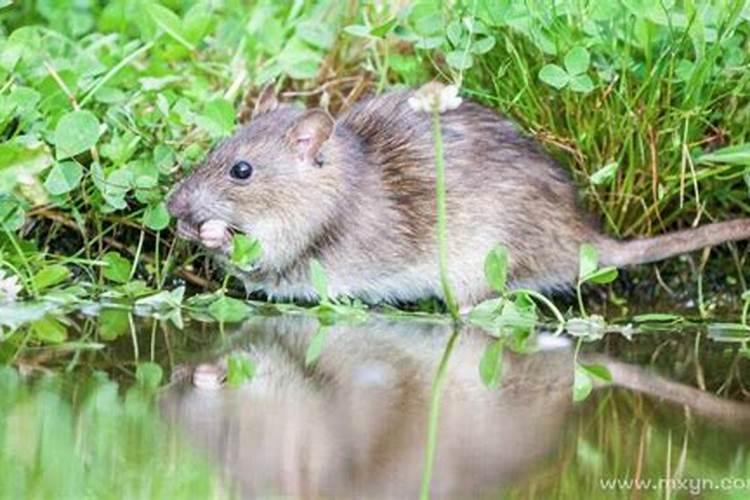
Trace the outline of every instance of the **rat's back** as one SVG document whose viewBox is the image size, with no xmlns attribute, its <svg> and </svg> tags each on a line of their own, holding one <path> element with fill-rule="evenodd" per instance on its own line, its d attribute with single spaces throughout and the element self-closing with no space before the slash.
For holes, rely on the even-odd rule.
<svg viewBox="0 0 750 500">
<path fill-rule="evenodd" d="M 489 292 L 483 285 L 483 261 L 489 251 L 499 244 L 506 245 L 510 255 L 509 277 L 512 285 L 539 288 L 554 288 L 571 282 L 576 276 L 579 244 L 595 238 L 597 233 L 587 224 L 577 206 L 575 190 L 566 173 L 530 139 L 522 135 L 514 124 L 493 111 L 474 102 L 464 101 L 458 108 L 441 113 L 439 117 L 445 158 L 450 275 L 454 285 L 471 296 L 469 303 Z M 431 114 L 413 110 L 408 101 L 415 92 L 403 90 L 372 98 L 355 105 L 339 122 L 358 136 L 367 161 L 359 168 L 379 170 L 393 210 L 423 243 L 419 247 L 433 256 L 435 252 L 435 149 Z"/>
</svg>

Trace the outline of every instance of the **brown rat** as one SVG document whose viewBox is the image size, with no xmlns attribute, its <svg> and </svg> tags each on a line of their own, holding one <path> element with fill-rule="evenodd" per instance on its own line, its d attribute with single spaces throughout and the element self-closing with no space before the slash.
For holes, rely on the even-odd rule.
<svg viewBox="0 0 750 500">
<path fill-rule="evenodd" d="M 396 91 L 362 101 L 335 120 L 322 109 L 306 110 L 282 103 L 268 89 L 260 96 L 252 120 L 211 152 L 203 164 L 178 186 L 169 201 L 169 212 L 178 219 L 178 233 L 214 249 L 229 250 L 229 228 L 258 238 L 264 252 L 252 271 L 240 274 L 250 289 L 260 289 L 270 297 L 310 299 L 316 296 L 309 277 L 309 260 L 318 259 L 326 270 L 331 294 L 357 297 L 368 302 L 412 301 L 429 296 L 442 297 L 437 260 L 434 151 L 430 115 L 415 110 L 408 102 L 414 91 Z M 569 286 L 577 277 L 580 244 L 589 243 L 598 248 L 602 265 L 622 266 L 650 262 L 728 241 L 750 238 L 750 218 L 723 222 L 650 238 L 619 242 L 598 232 L 577 205 L 575 188 L 564 170 L 505 118 L 477 103 L 466 101 L 441 113 L 447 188 L 448 274 L 459 304 L 466 307 L 492 295 L 483 275 L 484 258 L 499 243 L 509 248 L 509 286 L 549 290 Z"/>
</svg>

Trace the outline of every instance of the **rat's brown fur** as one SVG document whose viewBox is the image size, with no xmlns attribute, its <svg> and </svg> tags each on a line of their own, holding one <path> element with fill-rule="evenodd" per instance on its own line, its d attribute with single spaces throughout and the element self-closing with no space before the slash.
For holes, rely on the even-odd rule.
<svg viewBox="0 0 750 500">
<path fill-rule="evenodd" d="M 203 165 L 177 188 L 169 203 L 170 212 L 181 221 L 182 233 L 195 238 L 198 226 L 214 218 L 259 239 L 264 253 L 253 272 L 243 274 L 246 282 L 274 297 L 309 298 L 314 296 L 308 273 L 310 259 L 319 259 L 327 273 L 331 293 L 357 297 L 369 302 L 414 300 L 428 296 L 442 296 L 437 262 L 434 153 L 430 115 L 413 110 L 406 102 L 413 92 L 399 91 L 365 100 L 334 121 L 323 111 L 306 111 L 278 103 L 266 94 L 253 120 L 212 152 Z M 468 101 L 440 116 L 446 168 L 448 235 L 448 274 L 460 305 L 470 305 L 486 298 L 492 293 L 482 274 L 486 254 L 499 243 L 509 248 L 509 282 L 511 286 L 548 289 L 568 286 L 577 278 L 579 245 L 588 242 L 599 248 L 602 264 L 623 265 L 647 262 L 726 241 L 750 238 L 750 221 L 745 219 L 721 223 L 649 239 L 621 242 L 606 238 L 590 225 L 577 206 L 575 188 L 563 170 L 510 122 L 489 109 Z M 228 170 L 239 159 L 254 165 L 253 177 L 245 184 L 229 178 Z"/>
</svg>

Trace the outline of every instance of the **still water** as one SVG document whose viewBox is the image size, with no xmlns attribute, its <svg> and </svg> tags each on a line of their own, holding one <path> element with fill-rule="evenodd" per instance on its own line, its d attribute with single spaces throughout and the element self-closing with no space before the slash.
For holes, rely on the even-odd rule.
<svg viewBox="0 0 750 500">
<path fill-rule="evenodd" d="M 316 318 L 301 314 L 254 317 L 231 329 L 190 319 L 179 330 L 168 321 L 126 318 L 127 334 L 116 335 L 106 349 L 24 352 L 13 367 L 0 371 L 0 498 L 419 498 L 425 471 L 431 410 L 437 424 L 430 494 L 432 498 L 750 498 L 750 406 L 746 389 L 748 363 L 735 344 L 710 341 L 703 330 L 612 335 L 578 349 L 569 336 L 536 335 L 503 345 L 477 328 L 465 327 L 457 333 L 445 322 L 371 316 L 363 321 L 321 326 Z M 576 363 L 607 367 L 612 382 L 597 382 L 584 402 L 572 401 Z M 482 381 L 480 366 L 494 343 L 498 378 Z M 70 321 L 96 338 L 103 324 L 99 318 Z M 441 360 L 446 359 L 441 395 L 435 407 L 434 381 Z M 231 380 L 232 363 L 244 362 L 246 379 Z M 152 379 L 162 371 L 171 381 L 154 392 Z M 156 361 L 139 372 L 136 384 L 132 384 L 135 361 Z"/>
</svg>

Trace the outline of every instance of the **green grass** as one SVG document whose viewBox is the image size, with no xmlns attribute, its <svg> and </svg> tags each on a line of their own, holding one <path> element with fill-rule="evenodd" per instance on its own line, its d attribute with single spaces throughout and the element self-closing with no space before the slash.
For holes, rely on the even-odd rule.
<svg viewBox="0 0 750 500">
<path fill-rule="evenodd" d="M 88 298 L 129 301 L 186 283 L 196 289 L 220 289 L 222 277 L 196 249 L 176 240 L 164 201 L 172 184 L 197 164 L 213 144 L 231 133 L 261 84 L 275 78 L 288 97 L 310 105 L 327 100 L 333 110 L 369 91 L 383 91 L 395 85 L 417 86 L 432 78 L 460 84 L 463 94 L 502 111 L 540 141 L 573 175 L 584 203 L 610 234 L 629 237 L 739 216 L 750 211 L 747 201 L 750 158 L 750 57 L 747 52 L 750 12 L 744 1 L 701 0 L 689 2 L 565 0 L 557 3 L 503 0 L 366 4 L 321 1 L 297 3 L 171 0 L 160 3 L 145 1 L 13 2 L 0 8 L 0 270 L 19 279 L 22 299 L 55 295 L 73 302 Z M 701 278 L 703 270 L 716 270 L 723 288 L 737 296 L 744 290 L 744 254 L 735 246 L 697 267 L 699 303 L 708 301 Z M 224 301 L 219 309 L 239 307 Z"/>
</svg>

